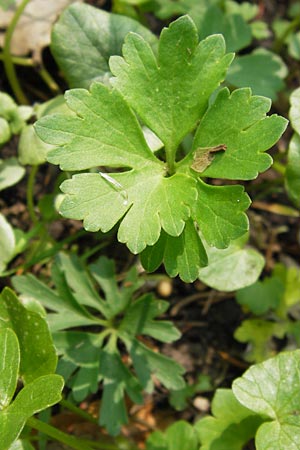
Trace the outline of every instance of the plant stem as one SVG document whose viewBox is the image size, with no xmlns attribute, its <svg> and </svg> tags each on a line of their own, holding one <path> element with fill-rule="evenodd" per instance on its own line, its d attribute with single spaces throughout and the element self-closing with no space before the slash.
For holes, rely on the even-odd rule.
<svg viewBox="0 0 300 450">
<path fill-rule="evenodd" d="M 287 37 L 297 28 L 300 23 L 300 14 L 299 14 L 292 20 L 290 24 L 286 29 L 282 36 L 275 40 L 273 47 L 273 50 L 277 53 L 279 53 L 284 45 Z"/>
<path fill-rule="evenodd" d="M 25 57 L 11 56 L 11 59 L 14 64 L 24 66 L 28 66 L 32 67 L 34 64 L 33 59 L 28 57 Z M 2 52 L 0 52 L 0 61 L 4 61 L 4 53 Z"/>
<path fill-rule="evenodd" d="M 31 167 L 28 179 L 27 186 L 26 195 L 28 211 L 31 219 L 34 224 L 38 223 L 38 218 L 34 210 L 34 201 L 33 196 L 34 198 L 33 190 L 34 192 L 35 179 L 38 169 L 39 165 L 36 165 Z"/>
<path fill-rule="evenodd" d="M 60 405 L 72 412 L 73 412 L 80 417 L 90 422 L 98 425 L 98 420 L 88 413 L 75 405 L 69 401 L 65 399 L 63 399 L 60 401 Z"/>
<path fill-rule="evenodd" d="M 94 450 L 89 445 L 85 443 L 81 440 L 69 435 L 54 427 L 35 418 L 33 416 L 27 420 L 26 424 L 32 428 L 33 428 L 57 441 L 61 442 L 76 450 Z"/>
<path fill-rule="evenodd" d="M 14 93 L 19 103 L 24 104 L 30 104 L 25 94 L 22 89 L 18 79 L 16 73 L 12 57 L 10 50 L 12 37 L 15 30 L 17 24 L 25 8 L 30 0 L 22 0 L 16 11 L 12 20 L 7 29 L 5 36 L 3 51 L 3 59 L 5 71 L 9 82 Z"/>
<path fill-rule="evenodd" d="M 166 160 L 167 164 L 167 169 L 169 176 L 173 175 L 175 172 L 175 163 L 174 152 L 172 148 L 165 147 Z"/>
<path fill-rule="evenodd" d="M 275 171 L 284 176 L 286 171 L 286 169 L 285 165 L 281 163 L 278 161 L 274 161 L 272 167 Z"/>
<path fill-rule="evenodd" d="M 38 70 L 39 74 L 43 80 L 49 88 L 54 94 L 56 94 L 60 92 L 60 88 L 59 87 L 48 71 L 46 69 L 44 66 L 41 66 Z"/>
</svg>

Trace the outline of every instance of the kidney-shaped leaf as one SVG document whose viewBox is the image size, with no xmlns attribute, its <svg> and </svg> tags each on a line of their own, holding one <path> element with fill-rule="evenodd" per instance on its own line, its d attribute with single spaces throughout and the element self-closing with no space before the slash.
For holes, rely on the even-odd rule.
<svg viewBox="0 0 300 450">
<path fill-rule="evenodd" d="M 299 376 L 300 366 L 300 350 L 289 352 L 284 352 L 279 354 L 275 357 L 264 362 L 253 366 L 248 369 L 242 377 L 235 380 L 232 387 L 234 394 L 240 403 L 254 412 L 264 417 L 267 421 L 260 426 L 256 435 L 256 448 L 259 450 L 298 450 L 300 446 L 300 400 L 299 396 L 300 382 Z"/>
</svg>

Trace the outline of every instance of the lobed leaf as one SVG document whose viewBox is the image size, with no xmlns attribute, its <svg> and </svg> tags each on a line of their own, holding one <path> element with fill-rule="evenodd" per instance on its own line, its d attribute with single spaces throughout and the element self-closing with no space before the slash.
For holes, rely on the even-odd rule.
<svg viewBox="0 0 300 450">
<path fill-rule="evenodd" d="M 250 344 L 245 354 L 245 359 L 250 362 L 260 362 L 274 355 L 274 342 L 271 340 L 275 337 L 282 339 L 288 330 L 288 326 L 284 323 L 269 321 L 271 320 L 257 319 L 245 319 L 237 329 L 234 334 L 235 339 L 241 342 Z"/>
<path fill-rule="evenodd" d="M 139 115 L 147 126 L 161 139 L 167 149 L 174 152 L 185 135 L 194 128 L 206 109 L 210 95 L 219 85 L 225 77 L 226 71 L 233 57 L 232 53 L 225 55 L 225 41 L 220 35 L 211 36 L 199 43 L 197 30 L 191 19 L 187 16 L 183 16 L 162 31 L 159 42 L 158 55 L 157 60 L 150 47 L 144 39 L 136 34 L 130 33 L 125 40 L 123 48 L 123 58 L 115 56 L 110 59 L 110 67 L 116 78 L 113 83 Z"/>
<path fill-rule="evenodd" d="M 240 179 L 247 180 L 256 178 L 259 172 L 265 171 L 272 164 L 272 158 L 265 151 L 275 144 L 287 126 L 287 120 L 277 115 L 265 116 L 271 106 L 270 99 L 258 96 L 252 96 L 250 88 L 238 89 L 231 93 L 225 88 L 219 92 L 215 101 L 207 111 L 201 122 L 196 133 L 193 144 L 194 151 L 200 147 L 210 147 L 224 143 L 227 147 L 225 152 L 216 154 L 211 164 L 204 172 L 204 176 L 229 179 Z"/>
<path fill-rule="evenodd" d="M 100 374 L 104 380 L 104 387 L 100 417 L 100 424 L 106 427 L 111 435 L 115 435 L 119 433 L 121 425 L 127 422 L 127 416 L 124 398 L 124 394 L 126 391 L 134 403 L 142 403 L 141 386 L 138 380 L 133 376 L 129 370 L 123 363 L 118 352 L 108 345 L 101 351 L 100 360 Z"/>
</svg>

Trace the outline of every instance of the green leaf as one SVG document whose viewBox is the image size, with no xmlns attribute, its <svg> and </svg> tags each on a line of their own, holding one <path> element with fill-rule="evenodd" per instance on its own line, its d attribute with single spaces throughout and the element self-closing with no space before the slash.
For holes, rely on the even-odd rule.
<svg viewBox="0 0 300 450">
<path fill-rule="evenodd" d="M 139 346 L 137 336 L 148 335 L 163 342 L 172 342 L 181 335 L 170 321 L 156 319 L 168 309 L 168 302 L 155 299 L 151 294 L 137 297 L 136 292 L 142 285 L 135 267 L 129 270 L 122 282 L 118 284 L 113 261 L 102 256 L 88 267 L 88 271 L 75 255 L 59 254 L 52 267 L 52 278 L 55 288 L 51 289 L 32 276 L 14 277 L 13 283 L 26 298 L 39 300 L 46 308 L 56 312 L 48 314 L 47 319 L 51 326 L 55 346 L 61 358 L 58 367 L 58 372 L 65 377 L 67 386 L 71 389 L 74 400 L 81 401 L 99 389 L 99 382 L 103 383 L 103 395 L 101 403 L 100 421 L 111 434 L 117 434 L 121 425 L 127 421 L 127 416 L 124 398 L 126 392 L 136 402 L 141 402 L 141 392 L 143 388 L 152 389 L 152 374 L 156 375 L 159 380 L 168 387 L 179 388 L 184 386 L 182 375 L 185 369 L 167 357 L 156 353 L 144 346 Z M 119 343 L 134 355 L 135 377 L 129 363 L 123 362 L 118 350 Z M 66 330 L 78 326 L 92 326 L 93 332 Z M 98 284 L 104 296 L 103 300 L 97 292 L 94 282 Z"/>
<path fill-rule="evenodd" d="M 179 390 L 171 390 L 169 400 L 171 406 L 178 411 L 182 411 L 188 407 L 188 400 L 194 396 L 197 393 L 208 391 L 212 391 L 213 388 L 210 377 L 207 375 L 199 375 L 197 380 L 195 384 L 190 384 Z"/>
<path fill-rule="evenodd" d="M 241 325 L 237 329 L 234 334 L 234 336 L 239 342 L 248 343 L 249 345 L 244 357 L 248 362 L 259 362 L 263 361 L 269 357 L 274 355 L 275 349 L 275 345 L 271 338 L 275 337 L 282 339 L 288 330 L 288 325 L 284 323 L 270 321 L 261 319 L 249 319 L 243 321 Z"/>
<path fill-rule="evenodd" d="M 25 174 L 25 168 L 21 166 L 16 158 L 12 157 L 5 160 L 0 160 L 0 191 L 16 184 L 22 179 Z"/>
<path fill-rule="evenodd" d="M 250 248 L 244 246 L 244 238 L 232 241 L 227 249 L 219 249 L 206 245 L 206 250 L 209 262 L 208 266 L 200 269 L 199 274 L 199 279 L 212 288 L 223 291 L 233 291 L 252 284 L 257 280 L 264 266 L 265 262 L 263 256 L 254 249 Z"/>
<path fill-rule="evenodd" d="M 10 140 L 11 136 L 11 133 L 8 121 L 5 119 L 1 117 L 0 118 L 0 144 L 2 147 L 2 143 L 3 144 Z"/>
<path fill-rule="evenodd" d="M 111 55 L 120 55 L 122 46 L 124 39 L 128 32 L 135 32 L 144 37 L 154 50 L 157 48 L 157 38 L 149 30 L 133 19 L 104 11 L 86 4 L 75 3 L 71 5 L 64 11 L 55 25 L 52 32 L 51 45 L 51 50 L 56 61 L 62 70 L 71 88 L 78 87 L 88 88 L 93 81 L 100 81 L 107 83 L 112 75 L 109 68 L 108 61 Z"/>
<path fill-rule="evenodd" d="M 233 186 L 213 186 L 198 182 L 198 192 L 199 200 L 194 208 L 194 216 L 199 224 L 201 232 L 209 245 L 219 248 L 227 248 L 231 241 L 245 234 L 249 228 L 248 219 L 244 212 L 250 204 L 250 200 L 243 187 L 239 185 Z"/>
<path fill-rule="evenodd" d="M 163 261 L 165 268 L 169 276 L 174 277 L 178 274 L 184 282 L 193 282 L 198 277 L 199 269 L 207 264 L 207 256 L 201 240 L 192 220 L 187 220 L 183 233 L 177 238 L 170 236 L 163 232 L 154 246 L 147 247 L 141 254 L 141 262 L 145 269 L 151 272 L 156 270 Z"/>
<path fill-rule="evenodd" d="M 284 292 L 284 286 L 278 278 L 274 277 L 269 277 L 271 278 L 266 278 L 262 281 L 258 281 L 250 286 L 244 288 L 238 291 L 236 295 L 236 298 L 239 304 L 247 306 L 250 310 L 252 312 L 257 315 L 261 315 L 265 313 L 271 309 L 276 310 L 280 303 L 281 298 Z"/>
<path fill-rule="evenodd" d="M 259 8 L 258 5 L 245 1 L 246 2 L 237 3 L 236 1 L 230 0 L 226 0 L 225 3 L 225 8 L 227 13 L 233 14 L 237 14 L 241 15 L 244 19 L 247 22 L 255 18 L 259 12 Z"/>
<path fill-rule="evenodd" d="M 271 33 L 268 27 L 268 24 L 262 21 L 258 20 L 256 20 L 250 24 L 252 35 L 254 38 L 260 40 L 269 38 L 271 35 Z"/>
<path fill-rule="evenodd" d="M 63 387 L 63 380 L 59 375 L 51 375 L 41 376 L 25 386 L 18 394 L 13 402 L 8 407 L 0 412 L 0 429 L 1 449 L 8 449 L 19 436 L 28 418 L 29 418 L 34 414 L 53 405 L 61 400 L 61 391 Z"/>
<path fill-rule="evenodd" d="M 297 60 L 300 60 L 300 32 L 296 32 L 298 33 L 293 33 L 290 37 L 288 44 L 288 52 L 290 56 Z"/>
<path fill-rule="evenodd" d="M 27 310 L 18 299 L 12 290 L 6 288 L 1 292 L 0 303 L 0 328 L 12 328 L 15 332 L 19 341 L 21 355 L 20 368 L 20 374 L 26 383 L 28 383 L 43 375 L 55 372 L 57 361 L 56 353 L 52 341 L 50 333 L 45 320 L 38 314 Z"/>
<path fill-rule="evenodd" d="M 293 91 L 291 95 L 290 100 L 291 107 L 289 112 L 289 116 L 291 123 L 292 126 L 296 132 L 300 135 L 300 117 L 299 113 L 300 105 L 300 88 L 298 88 Z"/>
<path fill-rule="evenodd" d="M 231 390 L 227 389 L 217 389 L 212 402 L 212 411 L 213 417 L 206 417 L 197 422 L 195 426 L 201 445 L 201 450 L 242 450 L 247 443 L 254 437 L 257 429 L 263 420 L 250 410 L 244 406 L 236 399 Z"/>
<path fill-rule="evenodd" d="M 19 347 L 18 340 L 14 332 L 10 328 L 4 329 L 0 329 L 0 354 L 2 355 L 0 365 L 0 411 L 8 406 L 12 399 L 17 385 L 19 365 L 20 361 L 20 352 Z"/>
<path fill-rule="evenodd" d="M 142 403 L 141 387 L 138 381 L 131 373 L 122 362 L 120 356 L 116 350 L 111 349 L 108 344 L 101 353 L 100 358 L 100 373 L 104 380 L 104 389 L 102 398 L 102 402 L 100 418 L 100 424 L 106 427 L 111 435 L 116 435 L 119 433 L 121 425 L 127 422 L 127 416 L 124 398 L 125 390 L 135 403 Z"/>
<path fill-rule="evenodd" d="M 53 148 L 53 146 L 46 143 L 41 140 L 37 135 L 34 129 L 33 125 L 26 125 L 22 130 L 18 146 L 18 150 L 19 158 L 20 162 L 24 165 L 37 165 L 45 163 L 47 152 Z"/>
<path fill-rule="evenodd" d="M 251 33 L 251 29 L 241 14 L 236 11 L 232 13 L 230 12 L 223 12 L 222 9 L 215 5 L 209 6 L 203 15 L 203 9 L 196 4 L 189 12 L 190 15 L 194 20 L 198 30 L 200 39 L 203 39 L 212 34 L 219 33 L 223 35 L 226 43 L 226 49 L 229 51 L 237 51 L 248 46 L 251 42 L 252 38 Z"/>
<path fill-rule="evenodd" d="M 180 420 L 169 426 L 165 434 L 167 445 L 167 450 L 198 450 L 198 441 L 196 433 L 194 427 L 190 424 L 182 420 Z"/>
<path fill-rule="evenodd" d="M 277 93 L 283 89 L 285 85 L 283 80 L 287 75 L 287 68 L 282 59 L 277 55 L 263 48 L 258 48 L 250 54 L 237 57 L 229 69 L 226 79 L 231 85 L 238 87 L 250 87 L 254 94 L 266 96 L 273 100 L 277 99 Z"/>
<path fill-rule="evenodd" d="M 172 342 L 180 338 L 181 335 L 171 322 L 167 321 L 160 321 L 154 320 L 155 317 L 165 312 L 169 306 L 168 302 L 156 299 L 150 294 L 146 294 L 130 305 L 126 311 L 126 314 L 121 323 L 119 329 L 120 331 L 124 331 L 133 336 L 142 334 L 150 336 L 163 342 Z"/>
<path fill-rule="evenodd" d="M 300 443 L 300 418 L 299 413 L 300 409 L 299 390 L 300 350 L 290 352 L 285 352 L 281 353 L 275 357 L 260 364 L 250 367 L 241 378 L 235 379 L 232 389 L 234 394 L 240 403 L 254 412 L 264 417 L 267 421 L 260 426 L 257 432 L 255 440 L 257 450 L 278 450 L 279 448 L 283 450 L 298 450 Z"/>
<path fill-rule="evenodd" d="M 152 433 L 151 433 L 146 442 L 146 450 L 168 450 L 166 439 L 166 437 L 164 433 L 160 431 L 156 431 Z"/>
<path fill-rule="evenodd" d="M 98 389 L 99 367 L 99 363 L 100 349 L 103 342 L 102 338 L 96 334 L 85 332 L 70 331 L 66 332 L 57 332 L 53 334 L 53 339 L 58 352 L 63 355 L 64 364 L 68 363 L 72 364 L 71 372 L 65 375 L 58 367 L 58 373 L 64 376 L 68 384 L 72 389 L 72 395 L 75 401 L 79 402 L 84 400 L 90 393 L 96 393 Z M 76 373 L 72 373 L 76 370 Z"/>
<path fill-rule="evenodd" d="M 291 311 L 290 310 L 293 306 L 298 304 L 300 299 L 300 270 L 296 266 L 287 267 L 282 264 L 276 264 L 273 270 L 273 275 L 279 279 L 284 287 L 284 292 L 281 298 L 281 301 L 278 307 L 276 312 L 278 316 L 286 319 Z"/>
<path fill-rule="evenodd" d="M 159 353 L 156 353 L 136 339 L 129 340 L 122 336 L 129 351 L 132 359 L 135 370 L 144 387 L 150 392 L 153 390 L 153 386 L 151 378 L 151 373 L 155 375 L 158 380 L 168 389 L 178 390 L 184 387 L 184 382 L 182 376 L 184 370 L 182 366 L 169 358 Z"/>
<path fill-rule="evenodd" d="M 221 36 L 210 36 L 198 44 L 198 35 L 194 24 L 189 17 L 185 16 L 180 18 L 162 31 L 159 42 L 158 58 L 156 59 L 149 45 L 139 36 L 132 33 L 127 36 L 123 50 L 124 59 L 117 56 L 111 58 L 110 63 L 111 70 L 116 77 L 114 84 L 120 91 L 150 129 L 155 132 L 165 145 L 167 152 L 175 152 L 179 144 L 185 135 L 194 128 L 197 122 L 204 112 L 211 94 L 224 79 L 228 66 L 232 60 L 232 54 L 225 55 L 225 43 Z M 189 114 L 185 114 L 188 109 Z"/>
<path fill-rule="evenodd" d="M 73 176 L 72 180 L 67 180 L 62 184 L 61 189 L 67 195 L 62 204 L 61 211 L 63 215 L 77 219 L 84 219 L 84 225 L 87 230 L 107 232 L 123 217 L 119 227 L 118 240 L 126 244 L 133 253 L 139 253 L 148 245 L 153 245 L 158 239 L 162 228 L 172 236 L 180 235 L 190 214 L 190 210 L 188 206 L 196 201 L 197 193 L 194 180 L 182 174 L 176 174 L 168 178 L 164 177 L 162 169 L 158 166 L 148 163 L 149 167 L 139 170 L 113 174 L 113 181 L 117 187 L 108 182 L 98 174 L 80 174 Z M 103 209 L 107 212 L 104 216 Z"/>
<path fill-rule="evenodd" d="M 13 258 L 15 252 L 16 242 L 14 231 L 13 229 L 2 214 L 0 214 L 0 250 L 1 248 L 0 255 L 0 273 L 4 271 L 8 262 Z"/>
<path fill-rule="evenodd" d="M 288 155 L 288 162 L 286 167 L 285 176 L 285 186 L 288 194 L 290 198 L 299 209 L 300 207 L 300 137 L 296 132 L 292 137 L 289 144 Z"/>
<path fill-rule="evenodd" d="M 104 316 L 109 319 L 117 315 L 126 309 L 128 305 L 132 300 L 132 297 L 135 291 L 143 284 L 141 280 L 139 280 L 136 268 L 134 267 L 128 272 L 121 288 L 118 285 L 115 272 L 115 262 L 105 257 L 100 257 L 97 261 L 89 266 L 89 268 L 93 277 L 97 282 L 105 294 L 106 301 L 102 307 Z"/>
<path fill-rule="evenodd" d="M 19 439 L 13 443 L 9 448 L 9 450 L 35 450 L 31 443 L 27 440 L 21 439 Z"/>
<path fill-rule="evenodd" d="M 204 176 L 229 179 L 241 179 L 246 180 L 256 178 L 259 172 L 265 171 L 272 164 L 272 158 L 265 151 L 275 144 L 287 126 L 287 120 L 276 115 L 266 116 L 271 106 L 271 101 L 263 97 L 251 95 L 251 90 L 247 88 L 235 90 L 230 94 L 229 89 L 225 88 L 219 92 L 215 101 L 207 111 L 200 124 L 194 139 L 193 146 L 194 150 L 201 147 L 210 147 L 225 144 L 227 148 L 224 152 L 220 152 L 216 154 L 211 164 L 204 172 Z"/>
<path fill-rule="evenodd" d="M 13 99 L 9 95 L 4 92 L 0 92 L 0 117 L 4 118 L 8 123 L 10 127 L 11 134 L 16 134 L 20 133 L 22 129 L 25 125 L 26 120 L 30 118 L 32 114 L 32 107 L 26 106 L 18 106 Z"/>
<path fill-rule="evenodd" d="M 44 141 L 60 147 L 48 153 L 48 160 L 55 164 L 59 164 L 63 170 L 81 170 L 101 165 L 127 167 L 140 168 L 147 162 L 161 166 L 148 147 L 144 138 L 142 131 L 136 118 L 120 94 L 99 83 L 93 83 L 90 92 L 84 89 L 74 89 L 66 92 L 65 97 L 68 107 L 79 115 L 75 116 L 60 114 L 52 114 L 41 118 L 36 124 L 37 133 Z M 129 162 L 128 158 L 128 149 L 131 153 Z M 113 130 L 114 136 L 111 140 Z"/>
<path fill-rule="evenodd" d="M 101 300 L 92 290 L 90 282 L 82 266 L 78 265 L 78 259 L 74 256 L 67 256 L 61 254 L 57 255 L 55 263 L 52 267 L 52 278 L 58 288 L 55 292 L 46 285 L 38 280 L 31 274 L 13 277 L 13 284 L 16 289 L 20 291 L 25 298 L 34 299 L 53 312 L 48 314 L 47 321 L 52 332 L 71 327 L 87 325 L 97 325 L 97 320 L 85 309 L 84 304 L 92 305 L 98 309 L 101 304 Z M 78 288 L 78 292 L 74 291 L 68 286 L 67 281 L 71 283 L 74 281 L 73 287 Z M 75 298 L 77 293 L 79 301 Z M 65 274 L 68 274 L 67 280 Z"/>
<path fill-rule="evenodd" d="M 226 55 L 222 36 L 214 35 L 198 43 L 197 29 L 189 17 L 181 17 L 161 32 L 157 59 L 146 41 L 134 33 L 129 34 L 123 48 L 124 59 L 116 56 L 111 59 L 111 67 L 115 76 L 113 89 L 94 83 L 89 92 L 83 89 L 76 89 L 66 94 L 67 105 L 77 116 L 52 115 L 41 119 L 36 124 L 36 131 L 43 140 L 56 146 L 47 156 L 48 160 L 66 170 L 90 170 L 76 175 L 62 184 L 61 189 L 66 194 L 59 211 L 66 217 L 83 220 L 84 227 L 89 231 L 108 231 L 119 223 L 118 240 L 126 245 L 134 255 L 144 250 L 143 263 L 152 270 L 163 261 L 170 276 L 179 275 L 185 282 L 196 280 L 200 268 L 207 264 L 206 254 L 198 234 L 198 227 L 210 245 L 223 248 L 248 230 L 248 222 L 244 212 L 249 205 L 249 199 L 241 186 L 210 186 L 201 181 L 200 176 L 237 179 L 251 179 L 271 165 L 271 156 L 262 153 L 275 143 L 285 129 L 286 120 L 277 116 L 265 117 L 271 105 L 268 99 L 252 96 L 249 89 L 237 90 L 231 96 L 228 90 L 222 90 L 213 105 L 206 111 L 211 94 L 223 80 L 233 55 Z M 131 108 L 135 110 L 139 118 L 162 140 L 165 152 L 156 157 L 148 146 L 140 125 Z M 177 147 L 183 138 L 199 125 L 192 148 L 187 150 L 187 156 L 181 161 L 176 161 Z M 204 170 L 195 165 L 198 157 L 206 147 L 218 147 L 226 150 L 217 154 L 211 150 L 204 155 L 211 165 Z"/>
</svg>

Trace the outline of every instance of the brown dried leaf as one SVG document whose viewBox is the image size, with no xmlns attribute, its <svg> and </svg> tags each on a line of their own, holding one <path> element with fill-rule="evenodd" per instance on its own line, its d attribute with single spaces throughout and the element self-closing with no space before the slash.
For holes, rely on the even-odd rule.
<svg viewBox="0 0 300 450">
<path fill-rule="evenodd" d="M 42 60 L 41 55 L 42 49 L 50 44 L 51 29 L 53 24 L 62 10 L 66 8 L 70 4 L 76 0 L 57 0 L 53 1 L 45 0 L 32 0 L 27 5 L 15 29 L 11 43 L 11 53 L 16 56 L 23 56 L 32 53 L 33 60 L 39 64 Z M 0 29 L 6 29 L 10 23 L 17 7 L 21 2 L 21 0 L 16 0 L 15 5 L 11 6 L 7 11 L 0 7 Z M 3 47 L 5 35 L 4 31 L 0 35 L 0 47 Z"/>
</svg>

